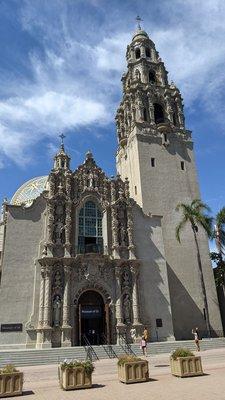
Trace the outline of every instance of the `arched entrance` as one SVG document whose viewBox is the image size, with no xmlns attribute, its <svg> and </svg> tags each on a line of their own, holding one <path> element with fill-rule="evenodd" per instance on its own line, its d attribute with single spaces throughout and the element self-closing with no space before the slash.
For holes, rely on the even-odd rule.
<svg viewBox="0 0 225 400">
<path fill-rule="evenodd" d="M 92 345 L 99 345 L 104 343 L 107 336 L 109 329 L 108 325 L 109 323 L 108 308 L 108 304 L 104 304 L 104 301 L 100 293 L 94 290 L 88 290 L 82 293 L 78 301 L 78 311 L 79 315 L 78 318 L 79 322 L 78 331 L 78 341 L 80 345 L 84 345 L 84 337 L 86 337 Z"/>
</svg>

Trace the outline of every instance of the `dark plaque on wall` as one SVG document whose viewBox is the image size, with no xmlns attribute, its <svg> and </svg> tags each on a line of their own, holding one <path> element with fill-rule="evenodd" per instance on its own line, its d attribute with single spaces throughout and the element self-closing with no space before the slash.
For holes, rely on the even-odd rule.
<svg viewBox="0 0 225 400">
<path fill-rule="evenodd" d="M 23 325 L 20 323 L 12 323 L 10 324 L 1 324 L 1 332 L 22 332 L 23 328 Z"/>
<path fill-rule="evenodd" d="M 159 318 L 157 319 L 156 320 L 156 327 L 158 328 L 163 326 L 162 321 L 163 320 Z"/>
</svg>

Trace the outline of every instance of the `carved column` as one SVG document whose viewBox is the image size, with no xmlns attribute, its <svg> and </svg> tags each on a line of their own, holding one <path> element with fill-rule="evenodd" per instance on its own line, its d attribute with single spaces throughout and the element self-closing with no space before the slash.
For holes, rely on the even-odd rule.
<svg viewBox="0 0 225 400">
<path fill-rule="evenodd" d="M 112 243 L 113 257 L 115 258 L 119 258 L 118 247 L 119 249 L 118 232 L 118 225 L 117 212 L 117 208 L 115 204 L 114 204 L 116 200 L 116 186 L 115 181 L 111 181 L 111 202 L 112 204 L 111 209 L 112 237 Z"/>
<path fill-rule="evenodd" d="M 149 113 L 150 123 L 154 123 L 153 124 L 155 123 L 154 112 L 154 107 L 152 102 L 151 93 L 149 92 L 147 93 L 149 108 Z"/>
<path fill-rule="evenodd" d="M 36 348 L 47 348 L 51 347 L 51 335 L 52 329 L 50 325 L 51 313 L 51 268 L 46 266 L 41 268 L 40 294 L 39 313 L 39 318 L 37 330 L 37 337 Z"/>
<path fill-rule="evenodd" d="M 70 285 L 71 279 L 70 281 L 71 275 L 71 267 L 67 265 L 64 268 L 65 286 L 64 284 L 63 306 L 63 315 L 62 336 L 62 346 L 64 347 L 71 346 L 71 330 L 72 328 L 70 324 L 70 289 L 71 289 Z"/>
<path fill-rule="evenodd" d="M 139 305 L 138 286 L 138 272 L 139 274 L 138 267 L 135 265 L 131 267 L 131 270 L 133 278 L 133 283 L 132 298 L 133 318 L 133 327 L 135 327 L 136 331 L 136 335 L 137 337 L 141 337 L 143 330 L 143 326 L 140 321 L 140 310 Z"/>
<path fill-rule="evenodd" d="M 116 306 L 116 313 L 117 325 L 122 323 L 123 322 L 122 311 L 121 293 L 121 272 L 119 267 L 116 267 L 115 271 L 116 283 L 116 291 L 117 295 Z"/>
<path fill-rule="evenodd" d="M 112 224 L 112 243 L 113 257 L 116 258 L 120 258 L 118 250 L 119 249 L 118 232 L 118 223 L 117 214 L 117 210 L 116 206 L 112 206 L 111 210 Z"/>
<path fill-rule="evenodd" d="M 127 177 L 125 179 L 124 191 L 126 199 L 129 199 L 130 195 L 129 188 L 129 181 Z"/>
<path fill-rule="evenodd" d="M 116 285 L 116 317 L 117 323 L 116 327 L 117 331 L 117 343 L 119 343 L 120 339 L 120 334 L 124 334 L 125 332 L 126 327 L 123 322 L 123 314 L 121 298 L 121 271 L 120 267 L 116 267 L 115 269 Z"/>
<path fill-rule="evenodd" d="M 71 239 L 72 221 L 71 214 L 72 206 L 71 201 L 68 201 L 66 204 L 66 209 L 65 228 L 65 256 L 71 256 Z"/>
<path fill-rule="evenodd" d="M 64 272 L 65 282 L 63 300 L 63 327 L 71 326 L 70 325 L 70 285 L 71 267 L 69 266 L 64 266 Z"/>
<path fill-rule="evenodd" d="M 140 318 L 139 307 L 138 290 L 138 286 L 137 282 L 138 278 L 138 274 L 137 267 L 135 266 L 130 268 L 132 269 L 131 270 L 133 278 L 133 286 L 132 295 L 133 313 L 133 325 L 140 324 Z"/>
<path fill-rule="evenodd" d="M 50 201 L 48 201 L 47 210 L 47 216 L 48 220 L 47 225 L 47 246 L 48 256 L 52 256 L 53 237 L 54 227 L 54 203 L 53 203 Z"/>
<path fill-rule="evenodd" d="M 134 244 L 133 229 L 133 222 L 132 207 L 130 204 L 127 208 L 127 224 L 128 228 L 127 229 L 128 233 L 129 247 L 128 245 L 129 253 L 129 259 L 136 259 L 136 257 L 134 253 L 135 248 Z"/>
<path fill-rule="evenodd" d="M 44 300 L 45 282 L 45 272 L 43 267 L 41 267 L 41 271 L 40 288 L 39 308 L 38 329 L 39 327 L 40 329 L 43 325 L 44 313 Z"/>
<path fill-rule="evenodd" d="M 44 315 L 43 326 L 46 328 L 50 328 L 51 307 L 51 268 L 49 267 L 45 267 L 45 289 L 44 294 L 45 292 L 44 299 Z"/>
<path fill-rule="evenodd" d="M 181 128 L 184 128 L 184 120 L 183 109 L 182 100 L 181 102 L 180 98 L 177 97 L 175 101 L 176 101 L 178 113 L 178 120 Z"/>
</svg>

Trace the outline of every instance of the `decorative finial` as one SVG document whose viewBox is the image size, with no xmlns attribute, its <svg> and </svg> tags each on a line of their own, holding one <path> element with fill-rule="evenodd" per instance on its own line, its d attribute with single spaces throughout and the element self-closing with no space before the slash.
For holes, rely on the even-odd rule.
<svg viewBox="0 0 225 400">
<path fill-rule="evenodd" d="M 64 138 L 66 137 L 63 133 L 58 136 L 61 138 L 61 147 L 64 147 Z"/>
<path fill-rule="evenodd" d="M 138 30 L 141 30 L 142 29 L 140 23 L 142 21 L 143 21 L 139 15 L 136 17 L 137 25 Z"/>
</svg>

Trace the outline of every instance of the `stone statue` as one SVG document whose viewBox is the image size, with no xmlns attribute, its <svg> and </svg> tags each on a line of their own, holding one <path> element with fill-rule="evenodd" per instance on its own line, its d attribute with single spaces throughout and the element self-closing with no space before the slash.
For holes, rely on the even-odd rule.
<svg viewBox="0 0 225 400">
<path fill-rule="evenodd" d="M 59 270 L 57 270 L 55 274 L 54 283 L 54 288 L 60 289 L 62 285 L 61 275 Z"/>
<path fill-rule="evenodd" d="M 88 176 L 88 187 L 93 188 L 94 186 L 94 176 L 92 172 L 90 172 Z"/>
<path fill-rule="evenodd" d="M 53 326 L 57 327 L 58 326 L 60 325 L 61 307 L 61 300 L 59 295 L 57 295 L 54 300 L 53 303 Z"/>
<path fill-rule="evenodd" d="M 55 233 L 55 237 L 57 245 L 58 244 L 62 242 L 62 235 L 64 228 L 64 227 L 63 223 L 59 220 L 56 224 Z"/>
<path fill-rule="evenodd" d="M 130 319 L 131 313 L 131 302 L 128 294 L 125 294 L 123 301 L 123 303 L 124 319 L 126 323 L 130 323 L 131 317 Z"/>
<path fill-rule="evenodd" d="M 126 246 L 127 244 L 127 235 L 126 230 L 123 225 L 122 227 L 121 225 L 120 232 L 120 240 L 121 238 L 120 242 L 121 246 Z"/>
</svg>

